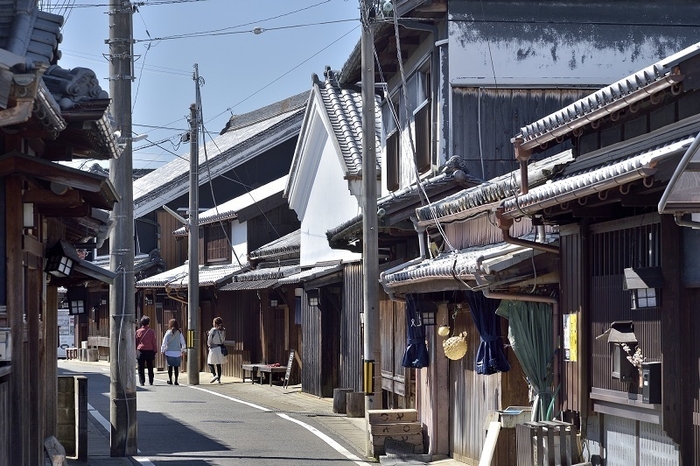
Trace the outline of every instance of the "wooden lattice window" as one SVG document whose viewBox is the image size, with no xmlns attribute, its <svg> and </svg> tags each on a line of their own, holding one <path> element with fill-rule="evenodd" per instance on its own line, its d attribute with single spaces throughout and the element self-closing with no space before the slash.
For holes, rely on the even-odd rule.
<svg viewBox="0 0 700 466">
<path fill-rule="evenodd" d="M 227 235 L 224 229 L 228 223 L 221 224 L 217 223 L 212 225 L 208 225 L 205 229 L 205 263 L 222 262 L 230 262 L 231 256 Z"/>
</svg>

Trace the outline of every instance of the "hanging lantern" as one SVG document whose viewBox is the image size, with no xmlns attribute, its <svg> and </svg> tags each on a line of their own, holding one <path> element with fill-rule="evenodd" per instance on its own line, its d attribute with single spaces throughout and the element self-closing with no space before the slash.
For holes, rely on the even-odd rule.
<svg viewBox="0 0 700 466">
<path fill-rule="evenodd" d="M 443 349 L 446 357 L 452 360 L 457 360 L 465 356 L 467 349 L 467 333 L 468 332 L 464 331 L 457 335 L 449 338 L 443 341 Z"/>
<path fill-rule="evenodd" d="M 449 325 L 441 325 L 440 327 L 439 325 L 438 332 L 437 330 L 439 336 L 446 337 L 450 334 L 450 330 L 451 330 Z"/>
</svg>

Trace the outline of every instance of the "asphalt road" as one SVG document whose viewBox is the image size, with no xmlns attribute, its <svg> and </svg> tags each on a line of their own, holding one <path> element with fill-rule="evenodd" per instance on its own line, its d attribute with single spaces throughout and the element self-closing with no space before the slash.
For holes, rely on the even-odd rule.
<svg viewBox="0 0 700 466">
<path fill-rule="evenodd" d="M 167 374 L 157 374 L 154 386 L 137 387 L 138 443 L 138 461 L 145 466 L 175 463 L 197 466 L 236 465 L 367 465 L 344 447 L 341 438 L 332 438 L 332 433 L 323 433 L 323 427 L 315 423 L 313 416 L 306 416 L 301 413 L 287 412 L 266 408 L 264 399 L 246 400 L 225 394 L 222 386 L 208 384 L 209 378 L 202 379 L 199 386 L 188 386 L 186 376 L 181 376 L 181 386 L 166 385 Z M 88 377 L 88 400 L 91 416 L 109 428 L 109 367 L 62 360 L 59 364 L 59 375 L 75 373 Z"/>
</svg>

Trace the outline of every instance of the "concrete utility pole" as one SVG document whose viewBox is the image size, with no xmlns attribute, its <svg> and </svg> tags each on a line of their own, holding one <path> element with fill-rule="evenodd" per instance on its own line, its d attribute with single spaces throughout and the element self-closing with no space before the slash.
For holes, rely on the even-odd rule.
<svg viewBox="0 0 700 466">
<path fill-rule="evenodd" d="M 374 56 L 373 30 L 374 26 L 374 6 L 365 0 L 361 0 L 362 33 L 361 37 L 362 123 L 362 138 L 363 226 L 363 278 L 364 342 L 364 363 L 365 409 L 381 409 L 381 361 L 380 324 L 378 304 L 378 236 L 375 128 Z M 367 432 L 367 454 L 371 455 L 370 429 L 368 425 Z"/>
<path fill-rule="evenodd" d="M 190 167 L 189 190 L 189 209 L 188 262 L 189 266 L 188 283 L 188 303 L 187 366 L 188 384 L 193 385 L 199 384 L 199 344 L 200 340 L 199 329 L 199 277 L 198 273 L 199 259 L 198 192 L 198 133 L 199 111 L 199 99 L 197 98 L 197 103 L 190 106 Z M 199 95 L 199 80 L 197 63 L 195 66 L 194 77 L 197 88 L 197 96 Z"/>
<path fill-rule="evenodd" d="M 137 454 L 137 426 L 135 360 L 135 338 L 134 225 L 133 217 L 131 87 L 133 79 L 133 49 L 132 7 L 129 1 L 119 0 L 110 0 L 109 13 L 109 38 L 106 42 L 109 46 L 110 93 L 112 97 L 112 112 L 115 119 L 115 129 L 121 132 L 120 143 L 124 146 L 120 157 L 110 161 L 110 178 L 120 196 L 112 212 L 113 229 L 110 236 L 110 270 L 117 272 L 109 293 L 110 323 L 110 422 L 111 426 L 110 445 L 110 456 L 121 457 Z"/>
</svg>

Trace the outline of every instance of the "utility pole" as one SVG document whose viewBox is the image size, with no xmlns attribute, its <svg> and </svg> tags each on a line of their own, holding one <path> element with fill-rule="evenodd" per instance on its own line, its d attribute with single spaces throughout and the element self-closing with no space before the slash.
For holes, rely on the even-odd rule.
<svg viewBox="0 0 700 466">
<path fill-rule="evenodd" d="M 361 37 L 362 123 L 362 142 L 363 224 L 363 297 L 364 325 L 364 360 L 363 364 L 365 400 L 365 410 L 381 409 L 381 361 L 380 324 L 378 304 L 378 238 L 376 158 L 375 135 L 374 48 L 374 6 L 366 0 L 361 0 L 361 9 L 362 33 Z M 368 456 L 371 455 L 370 429 L 367 425 L 366 449 Z"/>
<path fill-rule="evenodd" d="M 198 190 L 198 134 L 199 112 L 199 84 L 198 65 L 194 64 L 194 77 L 197 93 L 196 103 L 190 105 L 190 166 L 189 189 L 189 209 L 188 262 L 189 266 L 188 283 L 188 305 L 187 366 L 188 384 L 193 385 L 199 385 L 199 344 L 200 340 L 199 329 L 199 277 L 198 273 L 199 259 Z"/>
<path fill-rule="evenodd" d="M 110 178 L 120 197 L 111 214 L 114 227 L 110 235 L 110 270 L 117 272 L 109 293 L 110 327 L 110 457 L 123 457 L 137 454 L 137 426 L 135 360 L 135 318 L 134 249 L 132 133 L 131 106 L 131 86 L 133 79 L 133 50 L 132 6 L 128 0 L 110 0 L 109 13 L 109 38 L 106 42 L 109 46 L 110 93 L 112 97 L 112 112 L 115 119 L 115 130 L 121 131 L 122 153 L 117 159 L 110 160 Z"/>
</svg>

